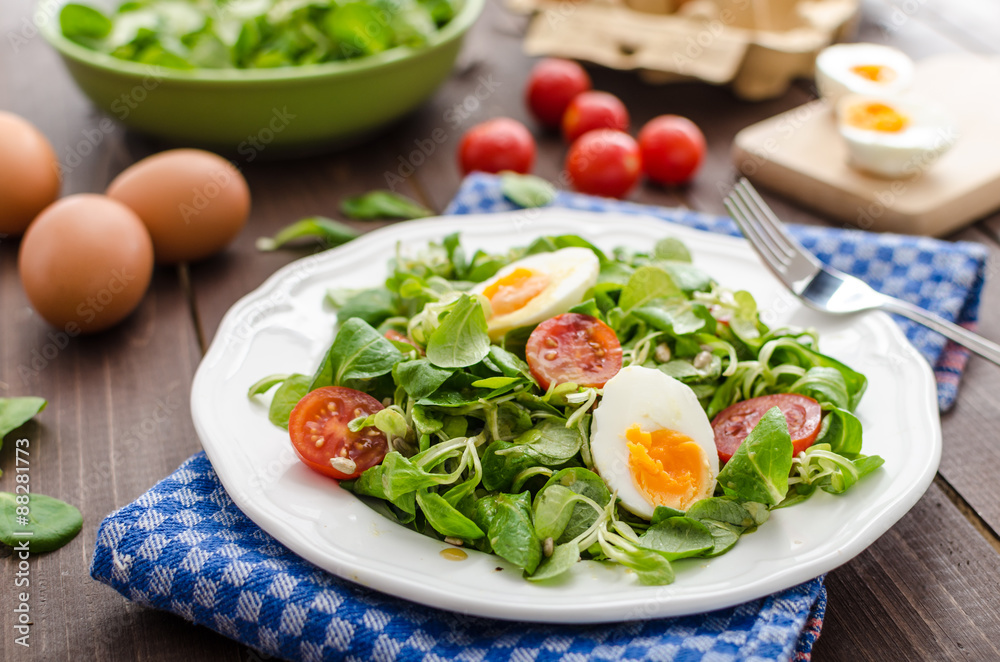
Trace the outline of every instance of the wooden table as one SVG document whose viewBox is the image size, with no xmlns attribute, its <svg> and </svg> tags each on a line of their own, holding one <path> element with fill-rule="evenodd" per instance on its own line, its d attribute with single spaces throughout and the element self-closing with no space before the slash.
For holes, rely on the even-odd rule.
<svg viewBox="0 0 1000 662">
<path fill-rule="evenodd" d="M 293 161 L 239 163 L 251 185 L 255 205 L 247 228 L 227 253 L 197 265 L 157 269 L 148 296 L 127 323 L 101 335 L 60 342 L 28 306 L 16 273 L 17 240 L 0 240 L 0 396 L 37 394 L 50 400 L 49 409 L 17 434 L 31 439 L 31 488 L 77 504 L 86 519 L 82 533 L 65 549 L 31 560 L 33 630 L 30 650 L 13 644 L 14 558 L 0 559 L 0 660 L 253 660 L 257 654 L 217 634 L 163 613 L 136 606 L 88 576 L 96 528 L 103 516 L 130 502 L 200 448 L 189 414 L 189 389 L 199 358 L 229 306 L 300 252 L 258 253 L 253 240 L 307 214 L 335 215 L 341 197 L 385 186 L 385 174 L 435 129 L 445 129 L 448 138 L 406 182 L 404 191 L 440 211 L 454 194 L 460 181 L 453 154 L 462 131 L 485 119 L 506 114 L 527 121 L 521 90 L 532 62 L 519 53 L 525 19 L 508 14 L 495 0 L 474 28 L 454 76 L 423 108 L 373 141 L 342 153 Z M 945 447 L 939 474 L 915 508 L 869 549 L 828 575 L 829 607 L 815 660 L 1000 660 L 1000 445 L 999 368 L 973 357 L 956 408 L 942 419 Z M 5 0 L 0 7 L 0 107 L 30 118 L 50 139 L 64 164 L 76 153 L 83 156 L 66 178 L 63 193 L 100 192 L 122 168 L 162 147 L 117 125 L 109 132 L 93 133 L 103 116 L 81 95 L 44 39 L 24 31 L 32 0 Z M 809 100 L 811 86 L 802 82 L 780 99 L 756 104 L 737 101 L 726 90 L 695 84 L 648 88 L 630 74 L 593 70 L 595 86 L 618 94 L 631 109 L 635 127 L 664 112 L 695 118 L 707 135 L 710 153 L 695 185 L 681 191 L 639 187 L 634 200 L 722 213 L 720 194 L 735 178 L 727 153 L 738 129 Z M 1000 43 L 1000 5 L 988 0 L 921 0 L 917 2 L 866 0 L 858 38 L 891 43 L 916 56 L 962 50 L 996 54 Z M 992 272 L 983 301 L 981 332 L 1000 339 L 1000 279 Z M 1000 250 L 1000 214 L 954 235 L 990 247 L 994 267 Z M 538 175 L 556 178 L 565 150 L 556 136 L 539 140 Z M 822 224 L 822 219 L 769 197 L 785 220 Z M 13 466 L 14 444 L 8 442 L 0 457 L 2 467 Z M 0 478 L 1 490 L 12 490 L 14 471 Z M 29 36 L 14 53 L 10 33 Z"/>
</svg>

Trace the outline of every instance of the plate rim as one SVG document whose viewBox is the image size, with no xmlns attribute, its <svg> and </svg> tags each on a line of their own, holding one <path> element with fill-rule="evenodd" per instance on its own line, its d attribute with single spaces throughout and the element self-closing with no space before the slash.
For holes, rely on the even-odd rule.
<svg viewBox="0 0 1000 662">
<path fill-rule="evenodd" d="M 609 212 L 591 212 L 556 208 L 545 210 L 522 210 L 502 213 L 436 217 L 398 223 L 371 231 L 350 244 L 296 260 L 280 268 L 255 289 L 238 300 L 224 315 L 194 377 L 191 392 L 192 418 L 199 438 L 222 484 L 241 511 L 265 531 L 297 555 L 343 579 L 413 602 L 460 613 L 506 620 L 557 623 L 598 623 L 692 614 L 736 605 L 804 582 L 841 565 L 863 551 L 912 508 L 929 486 L 940 462 L 942 441 L 936 398 L 936 383 L 929 365 L 886 313 L 875 311 L 864 314 L 887 333 L 889 339 L 915 362 L 923 376 L 920 385 L 923 399 L 930 404 L 927 459 L 913 485 L 859 529 L 845 544 L 800 567 L 781 574 L 783 587 L 775 588 L 768 577 L 748 582 L 724 601 L 710 596 L 701 600 L 686 595 L 680 610 L 659 600 L 657 610 L 639 609 L 634 598 L 624 596 L 597 604 L 604 612 L 595 609 L 595 605 L 577 605 L 567 612 L 553 613 L 551 607 L 511 602 L 483 605 L 481 600 L 447 593 L 428 583 L 422 583 L 330 561 L 330 550 L 322 551 L 307 533 L 290 527 L 241 487 L 224 465 L 222 451 L 213 446 L 203 410 L 206 400 L 200 397 L 213 363 L 222 357 L 227 339 L 252 305 L 287 284 L 299 270 L 321 270 L 323 265 L 369 244 L 394 244 L 401 228 L 423 236 L 424 241 L 441 237 L 461 222 L 477 228 L 495 226 L 498 233 L 504 222 L 542 221 L 542 225 L 557 223 L 562 216 L 602 223 L 629 223 L 662 233 L 665 228 L 674 233 L 712 239 L 712 243 L 753 256 L 753 251 L 744 239 L 702 231 L 669 221 L 643 215 Z M 587 237 L 586 226 L 578 233 Z"/>
</svg>

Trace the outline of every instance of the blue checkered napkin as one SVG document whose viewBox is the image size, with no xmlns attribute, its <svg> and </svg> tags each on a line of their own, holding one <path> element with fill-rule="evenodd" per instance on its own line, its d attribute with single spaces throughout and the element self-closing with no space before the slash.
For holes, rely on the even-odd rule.
<svg viewBox="0 0 1000 662">
<path fill-rule="evenodd" d="M 133 503 L 107 517 L 99 528 L 91 575 L 135 602 L 174 613 L 272 656 L 303 661 L 334 660 L 394 662 L 441 662 L 460 659 L 470 662 L 524 662 L 602 660 L 713 662 L 808 660 L 820 628 L 827 597 L 821 578 L 774 595 L 732 608 L 695 616 L 613 624 L 558 626 L 506 622 L 463 616 L 410 603 L 340 580 L 295 555 L 251 522 L 231 501 L 204 453 L 198 453 Z"/>
<path fill-rule="evenodd" d="M 872 233 L 832 228 L 792 225 L 790 229 L 802 243 L 823 261 L 845 272 L 858 276 L 883 293 L 909 301 L 963 326 L 974 328 L 977 318 L 988 252 L 984 246 L 967 242 L 949 242 L 923 237 Z M 954 404 L 960 379 L 968 358 L 968 352 L 925 327 L 900 317 L 895 318 L 910 341 L 934 367 L 937 381 L 939 409 L 946 412 Z M 742 236 L 732 219 L 682 209 L 656 207 L 560 191 L 553 206 L 590 211 L 610 211 L 651 216 L 705 231 Z M 490 213 L 519 208 L 502 196 L 499 177 L 477 173 L 467 177 L 445 214 Z"/>
</svg>

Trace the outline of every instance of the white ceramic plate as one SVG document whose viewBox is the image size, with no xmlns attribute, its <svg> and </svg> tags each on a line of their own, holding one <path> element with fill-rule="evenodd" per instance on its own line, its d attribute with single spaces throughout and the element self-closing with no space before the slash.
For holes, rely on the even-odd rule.
<svg viewBox="0 0 1000 662">
<path fill-rule="evenodd" d="M 886 314 L 872 313 L 849 317 L 822 316 L 804 308 L 770 275 L 744 241 L 695 231 L 654 219 L 554 210 L 439 218 L 397 224 L 368 234 L 344 247 L 300 260 L 283 268 L 229 310 L 197 372 L 192 389 L 192 417 L 205 449 L 233 501 L 258 525 L 307 560 L 345 579 L 419 603 L 478 616 L 545 622 L 603 622 L 689 614 L 735 605 L 803 582 L 847 562 L 884 533 L 912 507 L 930 484 L 940 460 L 941 439 L 933 376 L 929 367 Z M 886 465 L 841 497 L 819 492 L 807 503 L 773 512 L 769 521 L 720 558 L 678 561 L 676 582 L 670 586 L 644 587 L 625 569 L 584 561 L 557 585 L 536 585 L 524 580 L 517 569 L 497 557 L 470 550 L 465 561 L 448 561 L 439 553 L 449 546 L 388 521 L 330 480 L 311 471 L 296 460 L 286 433 L 267 422 L 267 399 L 248 400 L 247 387 L 271 373 L 312 372 L 332 340 L 335 315 L 321 304 L 326 288 L 376 286 L 386 277 L 386 262 L 400 241 L 404 248 L 415 248 L 459 230 L 465 246 L 496 251 L 527 243 L 543 234 L 578 233 L 606 249 L 621 245 L 648 250 L 656 239 L 673 235 L 687 243 L 697 263 L 725 286 L 752 291 L 767 323 L 818 327 L 823 350 L 868 375 L 870 386 L 857 412 L 864 425 L 864 452 L 883 455 Z"/>
</svg>

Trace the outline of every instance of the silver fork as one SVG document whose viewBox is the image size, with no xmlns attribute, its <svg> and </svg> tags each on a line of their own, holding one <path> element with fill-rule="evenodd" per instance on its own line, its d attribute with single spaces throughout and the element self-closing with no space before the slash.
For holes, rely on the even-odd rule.
<svg viewBox="0 0 1000 662">
<path fill-rule="evenodd" d="M 744 234 L 773 273 L 808 306 L 819 311 L 842 314 L 877 309 L 901 315 L 924 325 L 995 363 L 1000 364 L 1000 345 L 988 340 L 911 303 L 881 294 L 859 279 L 822 263 L 793 237 L 746 179 L 742 177 L 723 203 Z"/>
</svg>

